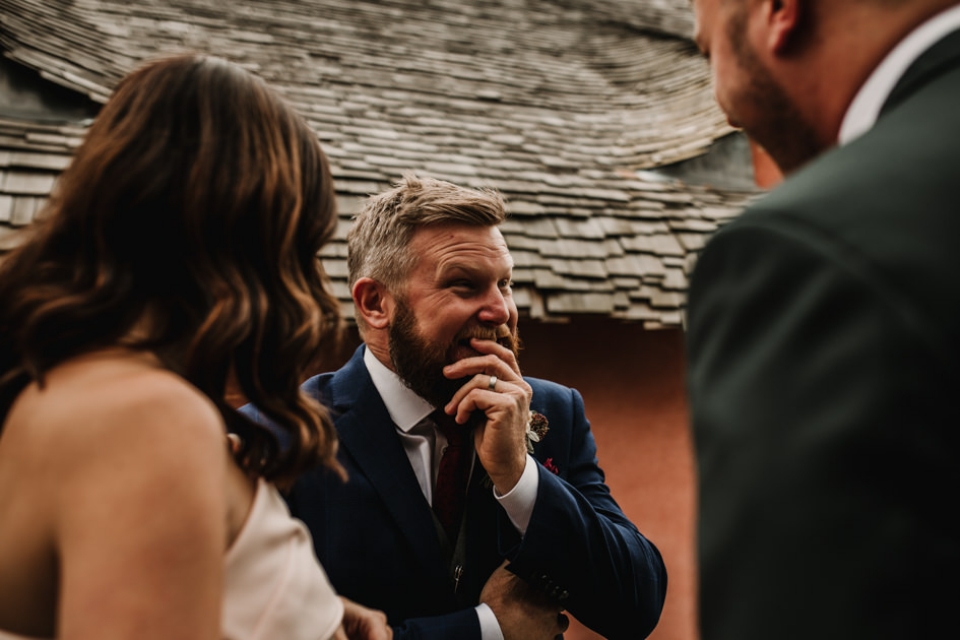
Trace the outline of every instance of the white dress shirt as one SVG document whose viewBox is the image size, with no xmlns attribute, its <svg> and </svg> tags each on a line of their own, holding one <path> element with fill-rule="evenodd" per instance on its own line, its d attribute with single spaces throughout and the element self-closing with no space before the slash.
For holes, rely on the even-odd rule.
<svg viewBox="0 0 960 640">
<path fill-rule="evenodd" d="M 433 490 L 439 467 L 439 461 L 446 443 L 444 436 L 436 429 L 424 430 L 420 424 L 435 408 L 406 386 L 397 375 L 377 359 L 368 347 L 364 349 L 364 363 L 395 425 L 405 451 L 421 489 L 428 503 L 432 505 Z M 505 510 L 508 516 L 521 535 L 525 533 L 533 510 L 539 485 L 539 477 L 536 463 L 531 456 L 527 455 L 525 467 L 519 482 L 510 492 L 501 496 L 493 489 L 494 497 Z M 503 636 L 495 616 L 487 604 L 481 603 L 476 609 L 480 623 L 483 640 L 503 640 Z"/>
<path fill-rule="evenodd" d="M 895 47 L 883 60 L 860 89 L 848 108 L 839 132 L 839 144 L 845 145 L 870 130 L 875 123 L 884 103 L 910 65 L 914 62 L 930 47 L 948 34 L 960 28 L 960 4 L 944 11 L 929 19 L 914 30 Z"/>
</svg>

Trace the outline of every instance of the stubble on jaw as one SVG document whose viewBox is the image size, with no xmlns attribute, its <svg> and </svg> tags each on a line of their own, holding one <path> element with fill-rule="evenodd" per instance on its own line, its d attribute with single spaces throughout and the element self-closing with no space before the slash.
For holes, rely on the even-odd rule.
<svg viewBox="0 0 960 640">
<path fill-rule="evenodd" d="M 764 148 L 785 175 L 797 170 L 826 150 L 818 140 L 816 129 L 810 125 L 778 81 L 762 63 L 749 44 L 746 37 L 748 16 L 747 4 L 740 1 L 728 23 L 726 36 L 730 41 L 737 64 L 743 69 L 749 80 L 748 85 L 738 100 L 741 105 L 748 106 L 752 114 L 748 122 L 741 122 L 746 133 Z"/>
</svg>

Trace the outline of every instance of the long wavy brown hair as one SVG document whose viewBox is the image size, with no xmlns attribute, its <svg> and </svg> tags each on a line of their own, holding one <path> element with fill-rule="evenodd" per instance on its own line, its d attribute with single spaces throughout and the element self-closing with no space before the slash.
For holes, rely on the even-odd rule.
<svg viewBox="0 0 960 640">
<path fill-rule="evenodd" d="M 328 412 L 298 389 L 322 343 L 339 337 L 340 318 L 317 252 L 332 236 L 337 220 L 332 176 L 316 135 L 290 106 L 260 78 L 225 60 L 200 56 L 180 56 L 150 63 L 124 78 L 91 127 L 69 168 L 64 172 L 30 238 L 0 262 L 0 426 L 23 388 L 69 357 L 116 345 L 155 352 L 168 367 L 200 389 L 217 405 L 229 429 L 242 437 L 237 460 L 247 472 L 286 485 L 300 472 L 321 462 L 342 473 L 335 459 L 336 437 Z M 230 406 L 224 398 L 230 378 L 273 424 L 271 429 L 253 423 Z"/>
</svg>

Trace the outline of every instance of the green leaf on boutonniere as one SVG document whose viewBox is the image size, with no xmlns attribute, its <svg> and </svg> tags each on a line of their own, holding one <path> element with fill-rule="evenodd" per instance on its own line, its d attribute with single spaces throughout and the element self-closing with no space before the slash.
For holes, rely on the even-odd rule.
<svg viewBox="0 0 960 640">
<path fill-rule="evenodd" d="M 549 430 L 548 421 L 546 417 L 538 412 L 531 410 L 530 414 L 530 418 L 526 429 L 527 447 L 528 452 L 532 454 L 534 451 L 534 443 L 539 443 L 545 436 Z"/>
</svg>

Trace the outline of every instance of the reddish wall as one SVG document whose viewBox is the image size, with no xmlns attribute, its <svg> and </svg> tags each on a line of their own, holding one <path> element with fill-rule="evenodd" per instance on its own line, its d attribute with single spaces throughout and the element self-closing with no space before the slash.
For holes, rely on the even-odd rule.
<svg viewBox="0 0 960 640">
<path fill-rule="evenodd" d="M 638 324 L 623 324 L 604 319 L 581 319 L 568 324 L 547 324 L 521 320 L 521 333 L 525 346 L 520 363 L 525 374 L 556 381 L 581 391 L 598 447 L 598 458 L 616 500 L 635 524 L 661 550 L 668 572 L 668 595 L 660 623 L 650 638 L 656 640 L 696 640 L 696 581 L 693 534 L 695 502 L 694 470 L 684 380 L 683 333 L 679 330 L 644 331 Z M 568 640 L 592 640 L 601 637 L 575 624 L 566 635 Z"/>
</svg>

